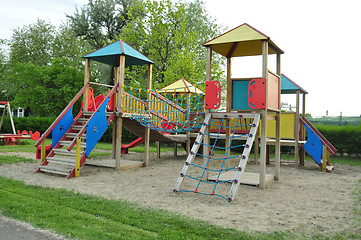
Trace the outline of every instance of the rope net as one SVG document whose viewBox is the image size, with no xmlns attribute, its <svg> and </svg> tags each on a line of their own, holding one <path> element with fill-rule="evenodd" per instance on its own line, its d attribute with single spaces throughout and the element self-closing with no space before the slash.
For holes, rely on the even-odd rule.
<svg viewBox="0 0 361 240">
<path fill-rule="evenodd" d="M 198 93 L 196 88 L 194 92 L 187 92 L 186 87 L 173 89 L 172 92 L 136 88 L 124 86 L 124 91 L 122 95 L 122 111 L 128 114 L 128 117 L 137 121 L 145 127 L 168 134 L 173 133 L 179 133 L 189 131 L 194 131 L 199 129 L 204 118 L 204 96 L 199 89 Z"/>
<path fill-rule="evenodd" d="M 219 119 L 210 119 L 209 123 L 204 123 L 207 127 L 218 130 L 209 133 L 201 131 L 198 133 L 205 138 L 211 138 L 208 144 L 204 141 L 195 141 L 190 154 L 187 159 L 179 178 L 174 191 L 197 193 L 197 194 L 217 196 L 225 199 L 230 200 L 229 188 L 224 184 L 218 183 L 227 183 L 238 184 L 240 174 L 244 169 L 247 162 L 254 138 L 253 134 L 258 126 L 252 119 L 246 119 L 239 116 L 233 119 L 228 126 L 226 126 L 227 114 L 225 114 Z M 207 147 L 209 150 L 209 154 L 204 155 L 201 149 Z M 181 182 L 183 188 L 179 189 Z M 227 130 L 229 134 L 224 134 Z"/>
</svg>

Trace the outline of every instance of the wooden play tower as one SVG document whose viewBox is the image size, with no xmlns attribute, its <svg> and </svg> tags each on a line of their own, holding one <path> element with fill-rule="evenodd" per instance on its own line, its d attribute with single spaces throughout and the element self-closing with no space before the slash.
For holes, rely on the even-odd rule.
<svg viewBox="0 0 361 240">
<path fill-rule="evenodd" d="M 237 112 L 243 113 L 248 112 L 256 112 L 261 114 L 261 125 L 258 133 L 260 136 L 260 144 L 257 136 L 255 140 L 255 154 L 257 159 L 258 151 L 258 146 L 260 146 L 260 172 L 259 187 L 264 188 L 266 184 L 266 170 L 267 120 L 276 120 L 275 167 L 274 179 L 279 181 L 280 173 L 280 96 L 281 56 L 284 52 L 266 35 L 247 24 L 243 24 L 203 44 L 207 49 L 207 61 L 206 80 L 211 82 L 212 56 L 213 51 L 227 58 L 227 82 L 226 113 Z M 232 59 L 236 57 L 246 57 L 248 56 L 262 56 L 262 76 L 251 78 L 232 78 Z M 257 102 L 258 100 L 254 99 L 255 105 L 248 103 L 249 89 L 249 85 L 252 80 L 260 81 L 264 81 L 260 84 L 265 84 L 264 91 L 258 95 L 263 97 L 262 102 Z M 276 73 L 271 72 L 268 68 L 269 54 L 276 54 Z"/>
</svg>

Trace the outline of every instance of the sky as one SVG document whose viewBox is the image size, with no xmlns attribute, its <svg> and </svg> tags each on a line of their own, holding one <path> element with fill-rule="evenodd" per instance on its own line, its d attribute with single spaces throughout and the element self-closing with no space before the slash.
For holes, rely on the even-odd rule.
<svg viewBox="0 0 361 240">
<path fill-rule="evenodd" d="M 327 110 L 329 116 L 339 116 L 342 111 L 342 116 L 361 116 L 361 76 L 359 75 L 361 50 L 357 41 L 361 38 L 361 14 L 359 14 L 359 0 L 336 1 L 332 0 L 305 0 L 301 1 L 279 0 L 204 0 L 207 13 L 228 31 L 244 23 L 248 24 L 270 37 L 273 42 L 286 53 L 281 56 L 281 69 L 283 73 L 303 88 L 308 91 L 306 98 L 306 112 L 316 116 L 325 116 Z M 13 29 L 34 23 L 37 19 L 48 20 L 54 25 L 59 25 L 66 20 L 66 14 L 71 15 L 75 12 L 75 8 L 87 4 L 88 0 L 16 0 L 6 1 L 2 0 L 0 11 L 0 39 L 10 39 Z M 233 60 L 232 77 L 254 77 L 261 76 L 259 73 L 261 65 L 260 58 L 238 58 Z M 281 101 L 295 106 L 295 95 L 288 96 L 282 95 Z M 271 56 L 269 66 L 274 71 L 275 61 Z"/>
</svg>

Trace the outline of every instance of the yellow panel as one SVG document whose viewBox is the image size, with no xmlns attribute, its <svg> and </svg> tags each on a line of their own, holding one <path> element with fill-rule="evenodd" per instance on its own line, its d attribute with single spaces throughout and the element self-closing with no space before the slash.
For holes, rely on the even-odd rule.
<svg viewBox="0 0 361 240">
<path fill-rule="evenodd" d="M 294 139 L 294 129 L 295 113 L 281 113 L 281 138 L 292 139 Z M 276 129 L 276 121 L 274 120 L 267 120 L 267 137 L 275 138 L 276 134 L 275 135 Z M 276 115 L 274 114 L 269 114 L 272 115 Z"/>
</svg>

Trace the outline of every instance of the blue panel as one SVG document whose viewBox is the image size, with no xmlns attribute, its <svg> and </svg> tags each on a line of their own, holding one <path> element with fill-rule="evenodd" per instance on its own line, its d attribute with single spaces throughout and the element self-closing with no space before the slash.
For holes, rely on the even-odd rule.
<svg viewBox="0 0 361 240">
<path fill-rule="evenodd" d="M 94 148 L 97 143 L 103 135 L 108 127 L 108 123 L 106 115 L 106 108 L 107 104 L 109 101 L 109 97 L 108 97 L 101 106 L 89 122 L 87 126 L 86 135 L 87 135 L 86 142 L 86 154 L 87 158 L 88 156 Z"/>
<path fill-rule="evenodd" d="M 322 142 L 321 140 L 311 128 L 306 125 L 304 125 L 308 135 L 307 141 L 304 145 L 304 148 L 307 153 L 312 157 L 314 161 L 320 165 L 321 163 L 321 158 L 323 154 L 323 147 Z"/>
<path fill-rule="evenodd" d="M 232 81 L 232 109 L 239 110 L 253 110 L 255 109 L 251 109 L 248 104 L 248 85 L 250 81 L 251 80 L 246 80 L 238 81 L 234 80 L 236 81 Z"/>
<path fill-rule="evenodd" d="M 72 106 L 69 110 L 58 123 L 54 128 L 52 132 L 52 148 L 56 147 L 55 146 L 62 137 L 74 122 L 73 114 L 72 113 L 73 108 Z"/>
</svg>

